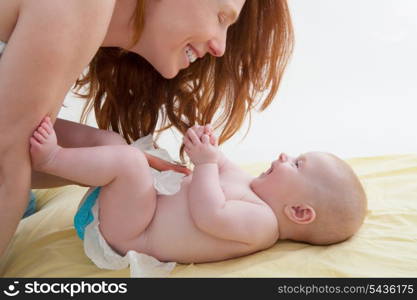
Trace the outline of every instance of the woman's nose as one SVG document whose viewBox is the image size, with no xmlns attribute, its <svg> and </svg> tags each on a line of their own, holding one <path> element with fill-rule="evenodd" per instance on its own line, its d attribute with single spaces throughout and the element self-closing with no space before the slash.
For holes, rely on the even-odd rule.
<svg viewBox="0 0 417 300">
<path fill-rule="evenodd" d="M 224 55 L 226 46 L 226 35 L 227 34 L 223 33 L 222 34 L 216 37 L 214 37 L 208 41 L 208 50 L 210 54 L 216 57 L 220 57 Z"/>
</svg>

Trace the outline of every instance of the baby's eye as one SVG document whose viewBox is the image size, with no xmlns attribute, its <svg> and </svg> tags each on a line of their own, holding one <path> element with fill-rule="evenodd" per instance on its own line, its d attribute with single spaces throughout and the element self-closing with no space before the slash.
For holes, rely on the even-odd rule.
<svg viewBox="0 0 417 300">
<path fill-rule="evenodd" d="M 297 160 L 296 159 L 295 164 L 298 169 L 300 167 L 300 163 L 299 160 Z"/>
</svg>

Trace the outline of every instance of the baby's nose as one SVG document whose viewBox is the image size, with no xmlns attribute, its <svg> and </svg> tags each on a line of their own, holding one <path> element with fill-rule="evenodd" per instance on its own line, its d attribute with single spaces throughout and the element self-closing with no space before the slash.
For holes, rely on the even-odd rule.
<svg viewBox="0 0 417 300">
<path fill-rule="evenodd" d="M 286 162 L 288 160 L 288 156 L 284 153 L 281 153 L 279 156 L 279 161 L 282 162 Z"/>
</svg>

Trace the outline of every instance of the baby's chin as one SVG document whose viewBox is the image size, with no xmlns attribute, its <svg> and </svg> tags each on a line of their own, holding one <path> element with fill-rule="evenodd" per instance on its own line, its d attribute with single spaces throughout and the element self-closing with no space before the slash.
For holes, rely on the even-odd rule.
<svg viewBox="0 0 417 300">
<path fill-rule="evenodd" d="M 260 176 L 253 178 L 249 185 L 252 191 L 256 193 L 257 194 L 261 187 L 262 183 L 262 179 L 261 174 Z"/>
<path fill-rule="evenodd" d="M 249 184 L 249 186 L 253 191 L 254 187 L 253 188 L 254 185 L 254 181 L 256 186 L 256 183 L 257 177 L 253 179 L 252 180 Z"/>
</svg>

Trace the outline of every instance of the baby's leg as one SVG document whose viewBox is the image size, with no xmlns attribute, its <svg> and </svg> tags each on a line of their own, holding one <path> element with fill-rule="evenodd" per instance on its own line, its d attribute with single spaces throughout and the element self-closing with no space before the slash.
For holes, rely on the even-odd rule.
<svg viewBox="0 0 417 300">
<path fill-rule="evenodd" d="M 118 145 L 80 148 L 64 148 L 57 146 L 52 124 L 46 119 L 35 132 L 31 140 L 31 154 L 33 165 L 43 172 L 69 179 L 90 186 L 103 186 L 98 199 L 100 210 L 100 229 L 109 244 L 117 249 L 121 248 L 116 246 L 136 238 L 148 225 L 152 219 L 156 206 L 156 194 L 150 169 L 144 154 L 139 150 L 133 147 L 125 145 Z"/>
<path fill-rule="evenodd" d="M 74 122 L 57 118 L 53 127 L 55 131 L 59 145 L 66 148 L 90 147 L 106 145 L 125 145 L 127 144 L 124 138 L 120 135 L 114 132 L 106 130 L 103 130 Z M 32 170 L 32 189 L 40 189 L 56 187 L 72 184 L 81 184 L 63 178 Z"/>
<path fill-rule="evenodd" d="M 134 152 L 135 148 L 125 145 L 115 145 L 91 147 L 73 148 L 64 148 L 58 145 L 56 135 L 49 118 L 44 120 L 34 133 L 30 140 L 31 147 L 30 149 L 33 168 L 38 171 L 68 179 L 89 186 L 102 186 L 108 184 L 113 180 L 120 168 L 120 160 L 130 159 L 130 155 L 126 155 L 126 152 Z"/>
</svg>

